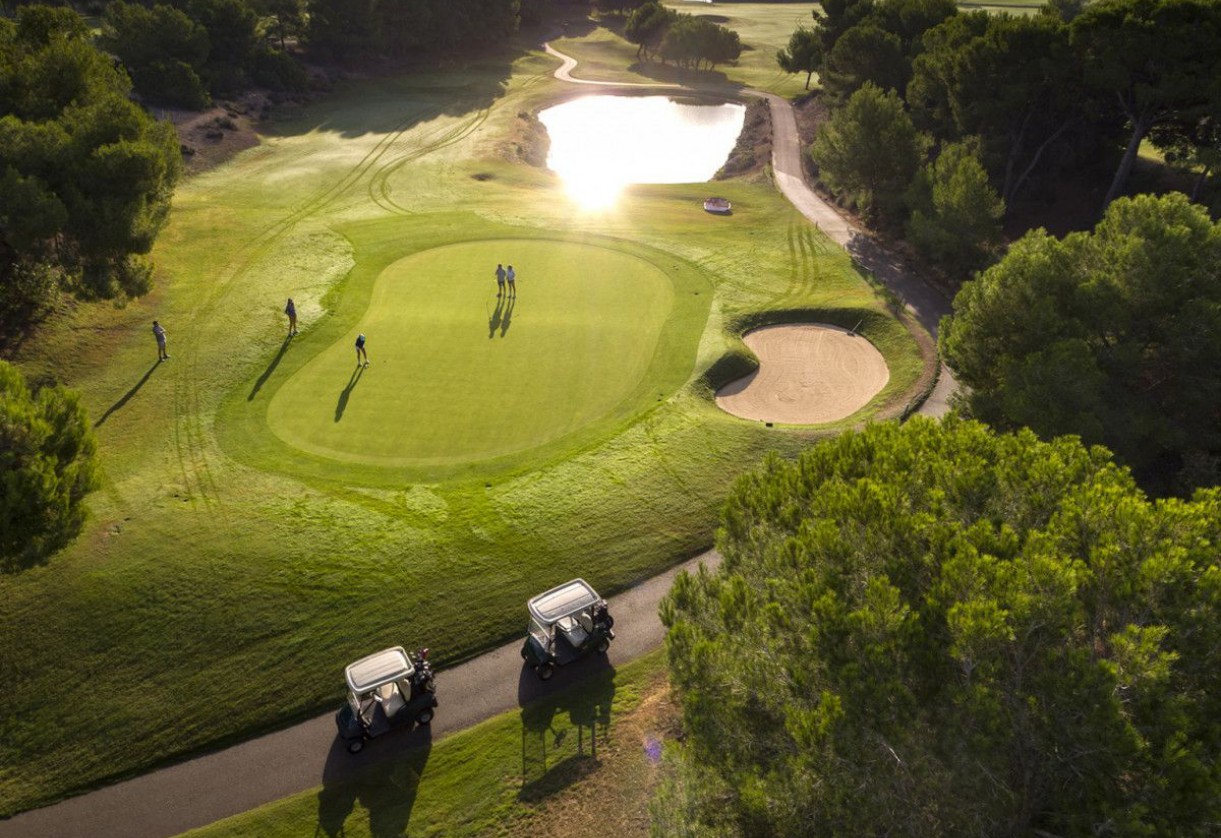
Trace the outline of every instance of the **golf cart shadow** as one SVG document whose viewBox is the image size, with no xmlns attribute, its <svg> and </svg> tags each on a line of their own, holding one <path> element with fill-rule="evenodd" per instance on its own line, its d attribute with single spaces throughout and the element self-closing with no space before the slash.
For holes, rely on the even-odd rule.
<svg viewBox="0 0 1221 838">
<path fill-rule="evenodd" d="M 323 786 L 318 795 L 318 817 L 314 838 L 340 838 L 345 835 L 345 824 L 358 803 L 367 813 L 370 834 L 376 838 L 404 838 L 420 785 L 419 784 L 432 747 L 432 734 L 429 726 L 419 726 L 410 732 L 370 741 L 357 761 L 351 757 L 343 740 L 337 736 L 332 744 L 323 772 Z"/>
<path fill-rule="evenodd" d="M 521 709 L 522 737 L 522 786 L 518 796 L 520 800 L 535 802 L 546 798 L 594 770 L 599 765 L 598 750 L 607 742 L 615 687 L 615 670 L 604 655 L 593 655 L 565 666 L 564 677 L 541 682 L 529 666 L 523 666 L 519 678 L 518 698 Z"/>
</svg>

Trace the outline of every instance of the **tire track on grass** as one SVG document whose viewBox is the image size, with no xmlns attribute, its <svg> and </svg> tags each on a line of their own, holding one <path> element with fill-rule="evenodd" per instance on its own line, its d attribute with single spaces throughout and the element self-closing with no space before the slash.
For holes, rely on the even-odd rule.
<svg viewBox="0 0 1221 838">
<path fill-rule="evenodd" d="M 389 179 L 403 166 L 442 148 L 459 142 L 472 134 L 485 123 L 496 104 L 482 108 L 466 123 L 452 128 L 440 139 L 408 152 L 375 173 L 371 179 L 369 186 L 369 198 L 379 206 L 391 213 L 406 215 L 414 214 L 411 210 L 395 201 L 391 196 Z M 526 91 L 554 77 L 551 72 L 541 72 L 528 77 L 518 85 L 517 92 Z"/>
<path fill-rule="evenodd" d="M 411 210 L 395 201 L 391 196 L 389 179 L 405 165 L 420 159 L 441 149 L 464 140 L 480 128 L 490 115 L 491 107 L 481 109 L 464 122 L 445 131 L 438 139 L 405 153 L 380 168 L 370 177 L 367 191 L 371 201 L 391 214 L 408 215 L 415 214 Z"/>
</svg>

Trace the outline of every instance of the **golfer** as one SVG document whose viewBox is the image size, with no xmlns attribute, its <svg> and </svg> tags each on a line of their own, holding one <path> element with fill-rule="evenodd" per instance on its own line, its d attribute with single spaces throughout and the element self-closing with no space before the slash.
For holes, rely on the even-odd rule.
<svg viewBox="0 0 1221 838">
<path fill-rule="evenodd" d="M 516 276 L 513 266 L 509 264 L 506 275 L 510 295 L 515 296 L 516 292 L 515 284 Z"/>
<path fill-rule="evenodd" d="M 355 345 L 357 360 L 357 365 L 360 366 L 363 357 L 363 364 L 366 368 L 369 364 L 367 353 L 365 348 L 366 340 L 366 336 L 362 333 L 356 338 Z"/>
<path fill-rule="evenodd" d="M 498 290 L 498 297 L 504 293 L 506 278 L 506 272 L 502 264 L 498 264 L 495 272 Z"/>
<path fill-rule="evenodd" d="M 292 298 L 288 298 L 286 306 L 284 310 L 289 320 L 289 336 L 294 336 L 298 334 L 297 325 L 297 314 L 294 302 Z"/>
<path fill-rule="evenodd" d="M 153 322 L 152 331 L 157 342 L 158 350 L 158 360 L 160 361 L 169 359 L 167 348 L 166 330 L 155 319 Z"/>
</svg>

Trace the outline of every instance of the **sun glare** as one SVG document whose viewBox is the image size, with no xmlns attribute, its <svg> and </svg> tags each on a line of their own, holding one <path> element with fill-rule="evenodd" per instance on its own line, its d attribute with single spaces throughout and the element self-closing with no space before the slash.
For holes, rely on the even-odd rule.
<svg viewBox="0 0 1221 838">
<path fill-rule="evenodd" d="M 627 185 L 638 183 L 695 183 L 709 180 L 726 160 L 742 127 L 745 109 L 741 104 L 699 105 L 679 102 L 664 96 L 588 96 L 543 110 L 538 116 L 546 127 L 551 145 L 546 165 L 564 181 L 566 192 L 580 207 L 590 212 L 608 209 L 617 202 Z"/>
<path fill-rule="evenodd" d="M 583 209 L 589 211 L 608 210 L 616 204 L 627 183 L 613 174 L 595 171 L 584 171 L 563 176 L 566 194 Z"/>
</svg>

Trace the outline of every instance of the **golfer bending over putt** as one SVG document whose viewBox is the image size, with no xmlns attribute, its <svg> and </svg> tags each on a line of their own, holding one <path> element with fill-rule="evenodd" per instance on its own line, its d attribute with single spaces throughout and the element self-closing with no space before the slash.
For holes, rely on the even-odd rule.
<svg viewBox="0 0 1221 838">
<path fill-rule="evenodd" d="M 365 334 L 359 334 L 355 342 L 355 347 L 358 367 L 360 366 L 363 357 L 364 366 L 367 367 L 369 363 L 365 347 L 366 339 Z"/>
</svg>

